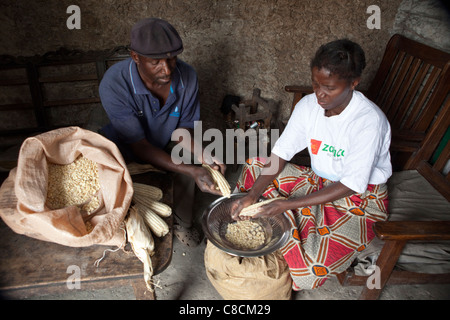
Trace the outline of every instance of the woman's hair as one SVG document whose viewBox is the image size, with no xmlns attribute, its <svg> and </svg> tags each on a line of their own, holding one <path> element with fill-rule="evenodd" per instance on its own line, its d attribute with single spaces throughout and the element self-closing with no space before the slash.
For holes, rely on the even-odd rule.
<svg viewBox="0 0 450 320">
<path fill-rule="evenodd" d="M 343 39 L 339 40 L 333 41 L 323 45 L 318 49 L 310 65 L 311 69 L 317 67 L 319 70 L 323 68 L 329 70 L 331 74 L 335 74 L 339 76 L 339 78 L 351 81 L 361 76 L 362 72 L 366 65 L 365 56 L 363 49 L 358 44 L 347 39 Z"/>
</svg>

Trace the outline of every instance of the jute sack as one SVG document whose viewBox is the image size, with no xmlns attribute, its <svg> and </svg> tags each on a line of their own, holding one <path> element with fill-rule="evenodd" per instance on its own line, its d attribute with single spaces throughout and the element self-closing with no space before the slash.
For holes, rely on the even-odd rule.
<svg viewBox="0 0 450 320">
<path fill-rule="evenodd" d="M 26 139 L 20 149 L 17 167 L 11 170 L 9 176 L 0 187 L 0 216 L 9 227 L 17 233 L 41 240 L 73 247 L 83 247 L 95 244 L 112 245 L 120 246 L 125 240 L 124 228 L 122 224 L 131 202 L 133 193 L 132 182 L 121 153 L 113 142 L 96 133 L 76 127 L 69 127 L 51 131 Z M 51 211 L 45 204 L 47 191 L 48 161 L 63 165 L 72 163 L 81 153 L 85 157 L 96 162 L 98 166 L 100 189 L 99 193 L 100 205 L 98 209 L 91 214 L 83 213 L 75 206 Z M 87 229 L 85 221 L 89 221 L 93 228 L 89 233 Z"/>
<path fill-rule="evenodd" d="M 280 252 L 276 251 L 266 256 L 247 258 L 232 256 L 216 247 L 212 243 L 208 241 L 204 255 L 204 260 L 207 277 L 224 300 L 288 300 L 291 298 L 292 286 L 292 282 L 288 266 Z"/>
</svg>

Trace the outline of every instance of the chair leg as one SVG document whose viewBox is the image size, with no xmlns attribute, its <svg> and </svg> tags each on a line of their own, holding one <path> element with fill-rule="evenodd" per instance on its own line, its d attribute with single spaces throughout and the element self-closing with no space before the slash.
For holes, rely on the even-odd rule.
<svg viewBox="0 0 450 320">
<path fill-rule="evenodd" d="M 380 269 L 379 276 L 380 277 L 379 281 L 380 287 L 371 289 L 366 284 L 359 298 L 361 300 L 374 300 L 378 299 L 380 294 L 389 278 L 396 263 L 407 241 L 401 240 L 386 240 L 381 252 L 377 260 L 377 265 Z"/>
</svg>

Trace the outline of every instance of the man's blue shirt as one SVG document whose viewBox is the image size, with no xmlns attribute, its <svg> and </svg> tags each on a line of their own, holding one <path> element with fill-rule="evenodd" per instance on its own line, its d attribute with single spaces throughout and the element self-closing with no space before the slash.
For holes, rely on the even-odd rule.
<svg viewBox="0 0 450 320">
<path fill-rule="evenodd" d="M 159 100 L 146 88 L 139 75 L 136 63 L 130 58 L 114 65 L 107 70 L 99 86 L 99 92 L 102 104 L 110 120 L 110 124 L 103 129 L 103 134 L 118 145 L 122 149 L 125 145 L 139 141 L 145 138 L 153 145 L 164 149 L 171 140 L 172 132 L 177 128 L 194 128 L 194 121 L 200 120 L 200 106 L 198 96 L 198 81 L 196 72 L 191 66 L 178 59 L 175 68 L 172 79 L 169 96 L 164 106 L 160 106 Z"/>
</svg>

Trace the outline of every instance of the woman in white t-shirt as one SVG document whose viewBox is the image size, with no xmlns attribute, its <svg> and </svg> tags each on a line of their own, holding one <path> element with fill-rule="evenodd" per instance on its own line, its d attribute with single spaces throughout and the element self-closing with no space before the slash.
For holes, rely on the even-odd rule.
<svg viewBox="0 0 450 320">
<path fill-rule="evenodd" d="M 255 218 L 286 213 L 292 226 L 290 240 L 281 250 L 290 268 L 294 290 L 315 288 L 323 284 L 330 275 L 340 273 L 348 267 L 359 252 L 365 249 L 374 236 L 372 229 L 373 222 L 387 219 L 387 190 L 386 183 L 392 172 L 389 150 L 391 134 L 389 123 L 382 111 L 361 93 L 355 90 L 365 66 L 365 53 L 359 45 L 346 39 L 331 42 L 320 47 L 311 63 L 312 82 L 314 94 L 305 96 L 296 106 L 284 131 L 276 143 L 268 159 L 253 158 L 248 160 L 238 182 L 239 190 L 248 194 L 234 202 L 232 212 L 233 219 L 246 219 L 239 216 L 241 210 L 257 201 L 261 195 L 267 198 L 281 197 L 284 201 L 274 201 L 261 207 Z M 288 163 L 294 155 L 307 147 L 311 158 L 311 168 L 299 166 Z"/>
</svg>

